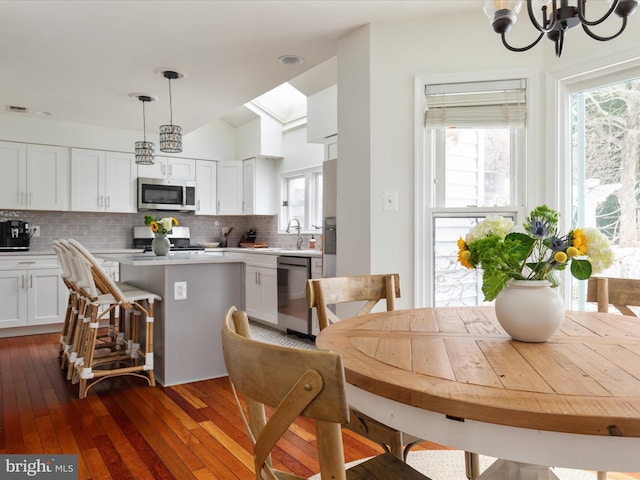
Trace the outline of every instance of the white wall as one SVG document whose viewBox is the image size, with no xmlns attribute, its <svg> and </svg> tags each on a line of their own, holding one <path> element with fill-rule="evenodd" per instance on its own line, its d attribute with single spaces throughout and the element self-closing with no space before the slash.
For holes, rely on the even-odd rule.
<svg viewBox="0 0 640 480">
<path fill-rule="evenodd" d="M 414 167 L 415 150 L 414 127 L 414 80 L 417 75 L 459 75 L 469 72 L 532 70 L 539 72 L 537 103 L 530 106 L 535 124 L 531 125 L 529 143 L 533 142 L 535 155 L 530 154 L 529 189 L 527 196 L 530 202 L 549 199 L 553 205 L 557 189 L 554 183 L 559 166 L 554 145 L 544 141 L 555 129 L 556 105 L 542 100 L 549 97 L 547 75 L 557 76 L 559 71 L 582 70 L 593 64 L 623 55 L 640 55 L 640 18 L 631 18 L 629 30 L 614 42 L 600 43 L 589 38 L 578 28 L 568 34 L 563 57 L 559 60 L 554 57 L 553 44 L 545 38 L 532 51 L 517 53 L 506 50 L 479 7 L 477 13 L 456 17 L 455 22 L 437 20 L 397 24 L 377 24 L 364 27 L 340 40 L 338 52 L 338 135 L 340 147 L 338 166 L 338 274 L 400 272 L 402 291 L 401 307 L 413 307 L 414 259 Z M 382 192 L 386 190 L 398 191 L 398 212 L 382 211 Z M 522 46 L 535 37 L 532 30 L 521 29 L 513 40 Z M 521 16 L 519 27 L 525 24 L 528 20 Z"/>
</svg>

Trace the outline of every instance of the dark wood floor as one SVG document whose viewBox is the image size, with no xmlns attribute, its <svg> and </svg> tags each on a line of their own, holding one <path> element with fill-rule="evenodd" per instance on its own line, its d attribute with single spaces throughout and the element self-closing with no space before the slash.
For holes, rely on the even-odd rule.
<svg viewBox="0 0 640 480">
<path fill-rule="evenodd" d="M 225 479 L 253 479 L 252 458 L 248 451 L 249 445 L 226 377 L 167 388 L 159 386 L 150 389 L 142 379 L 124 377 L 107 380 L 92 388 L 85 400 L 78 400 L 76 386 L 71 385 L 59 369 L 57 359 L 57 334 L 0 339 L 0 453 L 77 453 L 79 463 L 79 479 Z M 293 430 L 288 433 L 272 458 L 278 467 L 306 477 L 316 473 L 318 469 L 312 445 L 314 441 L 313 427 L 309 421 L 299 420 Z M 346 430 L 344 434 L 345 458 L 347 462 L 381 453 L 380 447 Z M 609 480 L 640 479 L 638 474 L 629 475 L 609 473 Z M 185 362 L 196 361 L 191 352 L 185 352 Z M 416 448 L 443 448 L 437 445 L 426 443 Z"/>
<path fill-rule="evenodd" d="M 167 388 L 159 386 L 150 389 L 142 379 L 123 377 L 106 380 L 92 388 L 84 401 L 77 398 L 77 387 L 70 384 L 57 365 L 57 334 L 0 339 L 0 453 L 77 453 L 79 457 L 79 479 L 253 479 L 252 458 L 248 451 L 249 445 L 226 377 Z M 312 448 L 314 437 L 311 423 L 300 420 L 274 455 L 274 464 L 303 476 L 311 476 L 318 471 Z M 344 432 L 346 462 L 377 454 L 381 451 L 379 447 L 350 432 Z M 189 357 L 192 352 L 185 352 L 185 362 L 197 360 Z"/>
</svg>

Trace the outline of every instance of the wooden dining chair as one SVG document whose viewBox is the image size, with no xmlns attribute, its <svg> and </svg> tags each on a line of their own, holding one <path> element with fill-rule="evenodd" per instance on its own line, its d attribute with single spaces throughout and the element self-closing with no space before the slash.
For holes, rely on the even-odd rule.
<svg viewBox="0 0 640 480">
<path fill-rule="evenodd" d="M 307 417 L 315 421 L 318 462 L 322 480 L 369 480 L 386 479 L 427 480 L 428 478 L 389 453 L 378 455 L 347 470 L 345 466 L 341 426 L 348 421 L 349 411 L 346 399 L 344 372 L 340 355 L 331 352 L 291 348 L 250 339 L 247 313 L 231 307 L 226 314 L 222 330 L 222 342 L 224 359 L 241 417 L 252 444 L 256 480 L 303 480 L 299 476 L 273 468 L 271 453 L 276 444 L 299 416 Z M 246 416 L 238 393 L 243 395 L 247 410 Z M 265 405 L 274 409 L 267 419 Z"/>
<path fill-rule="evenodd" d="M 309 308 L 316 308 L 320 331 L 341 319 L 331 310 L 332 306 L 345 303 L 360 302 L 361 306 L 356 316 L 367 314 L 381 301 L 385 301 L 387 311 L 392 311 L 396 309 L 396 299 L 401 296 L 399 274 L 395 273 L 320 278 L 307 280 L 307 302 Z M 355 409 L 351 408 L 350 422 L 343 426 L 381 445 L 385 451 L 389 452 L 405 462 L 411 447 L 425 440 L 397 430 L 374 419 Z M 477 453 L 465 452 L 466 475 L 471 480 L 477 478 L 479 474 L 479 459 Z"/>
<path fill-rule="evenodd" d="M 598 312 L 608 313 L 610 305 L 613 305 L 622 315 L 639 317 L 630 307 L 640 307 L 640 279 L 634 279 L 607 277 L 590 277 L 588 281 L 587 296 L 587 302 L 597 303 L 597 308 Z M 597 474 L 597 480 L 606 480 L 607 476 L 607 472 L 599 471 Z"/>
</svg>

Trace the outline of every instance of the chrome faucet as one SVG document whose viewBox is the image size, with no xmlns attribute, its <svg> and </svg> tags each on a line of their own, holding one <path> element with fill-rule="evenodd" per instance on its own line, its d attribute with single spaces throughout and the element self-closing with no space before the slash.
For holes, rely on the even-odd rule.
<svg viewBox="0 0 640 480">
<path fill-rule="evenodd" d="M 299 220 L 296 218 L 292 218 L 288 223 L 286 230 L 287 233 L 291 233 L 290 231 L 292 223 L 293 222 L 295 221 L 296 225 L 294 225 L 297 229 L 297 250 L 301 250 L 303 239 L 300 232 L 301 229 Z"/>
</svg>

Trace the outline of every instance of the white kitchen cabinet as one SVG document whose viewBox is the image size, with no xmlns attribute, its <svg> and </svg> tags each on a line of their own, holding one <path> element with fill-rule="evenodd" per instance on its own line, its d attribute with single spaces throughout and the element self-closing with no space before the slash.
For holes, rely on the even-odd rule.
<svg viewBox="0 0 640 480">
<path fill-rule="evenodd" d="M 2 167 L 2 176 L 0 180 L 0 204 L 3 208 L 14 209 L 57 210 L 66 211 L 69 207 L 69 150 L 65 147 L 7 142 L 0 142 L 0 163 Z"/>
<path fill-rule="evenodd" d="M 236 129 L 236 154 L 238 159 L 244 159 L 258 156 L 277 157 L 283 157 L 283 124 L 268 115 L 264 115 L 241 126 Z"/>
<path fill-rule="evenodd" d="M 71 211 L 78 211 L 137 213 L 136 167 L 134 154 L 84 149 L 72 149 L 71 156 Z"/>
<path fill-rule="evenodd" d="M 328 138 L 337 134 L 337 84 L 315 93 L 307 97 L 307 139 L 309 143 L 326 143 Z"/>
<path fill-rule="evenodd" d="M 277 302 L 277 256 L 265 254 L 245 254 L 245 309 L 249 317 L 265 322 L 277 325 L 278 321 Z"/>
<path fill-rule="evenodd" d="M 239 215 L 243 213 L 242 205 L 243 199 L 243 161 L 221 161 L 217 163 L 217 215 Z"/>
<path fill-rule="evenodd" d="M 185 180 L 196 180 L 196 160 L 184 158 L 155 156 L 154 165 L 137 165 L 137 176 L 145 178 L 178 179 Z"/>
<path fill-rule="evenodd" d="M 196 214 L 205 215 L 214 215 L 218 212 L 216 208 L 217 202 L 217 194 L 216 196 L 217 186 L 216 182 L 217 176 L 217 161 L 196 160 Z"/>
<path fill-rule="evenodd" d="M 3 307 L 0 311 L 0 328 L 21 327 L 63 323 L 66 309 L 67 290 L 60 278 L 61 270 L 54 262 L 23 261 L 17 262 L 16 268 L 0 267 L 0 301 Z"/>
<path fill-rule="evenodd" d="M 270 158 L 252 158 L 243 161 L 243 214 L 258 214 L 275 215 L 278 211 L 278 187 L 277 164 L 278 160 Z"/>
</svg>

